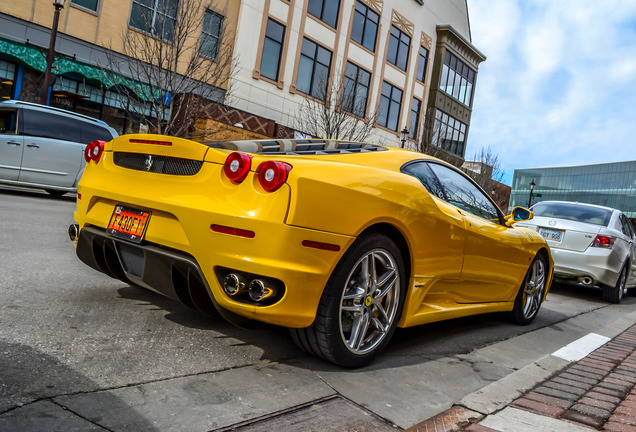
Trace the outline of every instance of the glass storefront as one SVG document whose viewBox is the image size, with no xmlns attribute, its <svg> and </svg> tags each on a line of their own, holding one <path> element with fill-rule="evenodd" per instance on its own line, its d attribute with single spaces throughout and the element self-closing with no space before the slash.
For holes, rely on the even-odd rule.
<svg viewBox="0 0 636 432">
<path fill-rule="evenodd" d="M 150 86 L 114 73 L 104 71 L 100 67 L 76 61 L 65 56 L 58 56 L 55 61 L 55 81 L 51 90 L 50 105 L 104 120 L 119 133 L 136 133 L 148 129 L 148 119 L 156 118 L 157 114 L 151 110 L 154 101 L 159 97 Z M 14 98 L 26 101 L 39 103 L 42 80 L 42 75 L 46 67 L 45 53 L 38 48 L 21 43 L 0 38 L 0 101 Z M 90 4 L 97 2 L 81 1 L 80 6 L 91 8 Z M 168 117 L 170 111 L 166 108 L 162 114 L 163 121 Z M 13 63 L 12 58 L 20 63 Z"/>
<path fill-rule="evenodd" d="M 133 111 L 137 113 L 143 113 L 148 119 L 152 117 L 149 103 L 129 102 L 126 96 L 111 90 L 104 90 L 80 77 L 57 76 L 56 80 L 53 86 L 50 105 L 69 110 L 103 120 L 120 134 L 127 133 L 138 133 L 141 129 L 142 120 L 138 115 L 127 114 L 126 103 L 134 103 L 135 107 Z"/>
<path fill-rule="evenodd" d="M 2 60 L 0 60 L 0 100 L 7 100 L 12 98 L 15 84 L 16 69 L 16 65 L 12 63 Z"/>
<path fill-rule="evenodd" d="M 523 169 L 514 171 L 510 204 L 510 208 L 517 206 L 527 206 L 530 196 L 530 184 L 533 180 L 535 184 L 532 203 L 551 200 L 569 201 L 596 204 L 619 209 L 631 218 L 636 218 L 636 161 L 622 162 L 575 166 Z"/>
</svg>

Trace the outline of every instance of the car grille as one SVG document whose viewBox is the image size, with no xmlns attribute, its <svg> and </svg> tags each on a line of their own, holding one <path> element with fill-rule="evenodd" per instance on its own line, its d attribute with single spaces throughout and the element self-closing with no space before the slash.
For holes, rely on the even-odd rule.
<svg viewBox="0 0 636 432">
<path fill-rule="evenodd" d="M 119 152 L 114 152 L 114 163 L 119 166 L 130 169 L 149 172 L 173 175 L 191 176 L 197 174 L 203 165 L 202 161 L 193 160 L 181 158 L 153 155 L 135 153 Z"/>
</svg>

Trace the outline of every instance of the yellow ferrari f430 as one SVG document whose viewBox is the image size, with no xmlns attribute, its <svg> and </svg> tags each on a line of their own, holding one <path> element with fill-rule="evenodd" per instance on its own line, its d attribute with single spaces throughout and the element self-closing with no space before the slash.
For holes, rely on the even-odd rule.
<svg viewBox="0 0 636 432">
<path fill-rule="evenodd" d="M 533 230 L 515 227 L 514 223 L 532 218 L 531 211 L 517 207 L 506 217 L 488 196 L 471 178 L 452 166 L 420 153 L 371 144 L 326 140 L 225 141 L 202 144 L 185 139 L 158 135 L 123 135 L 107 143 L 96 140 L 86 148 L 87 167 L 79 185 L 74 224 L 69 228 L 79 258 L 92 268 L 123 281 L 159 292 L 203 313 L 218 313 L 235 324 L 256 320 L 290 328 L 291 337 L 301 349 L 342 366 L 355 367 L 367 363 L 387 345 L 396 328 L 489 312 L 509 312 L 513 320 L 524 325 L 534 320 L 552 282 L 553 262 L 546 241 Z"/>
</svg>

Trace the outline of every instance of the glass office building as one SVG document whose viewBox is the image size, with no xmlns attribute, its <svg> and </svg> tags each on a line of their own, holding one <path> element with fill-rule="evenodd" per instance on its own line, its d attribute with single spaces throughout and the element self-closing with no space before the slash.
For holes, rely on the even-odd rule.
<svg viewBox="0 0 636 432">
<path fill-rule="evenodd" d="M 636 218 L 636 161 L 621 162 L 586 165 L 522 169 L 514 171 L 510 203 L 510 208 L 517 206 L 528 206 L 530 195 L 530 184 L 533 180 L 535 184 L 532 203 L 550 200 L 570 201 L 595 204 L 620 209 L 630 218 Z"/>
</svg>

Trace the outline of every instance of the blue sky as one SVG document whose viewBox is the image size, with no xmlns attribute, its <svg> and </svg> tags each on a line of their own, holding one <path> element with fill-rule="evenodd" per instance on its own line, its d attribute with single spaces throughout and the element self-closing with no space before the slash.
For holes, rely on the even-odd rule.
<svg viewBox="0 0 636 432">
<path fill-rule="evenodd" d="M 468 160 L 483 147 L 489 147 L 499 158 L 505 171 L 504 183 L 511 184 L 514 169 L 548 166 L 636 160 L 636 0 L 468 0 L 473 45 L 488 57 L 479 67 L 466 155 Z"/>
</svg>

